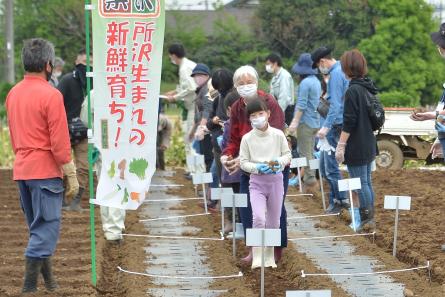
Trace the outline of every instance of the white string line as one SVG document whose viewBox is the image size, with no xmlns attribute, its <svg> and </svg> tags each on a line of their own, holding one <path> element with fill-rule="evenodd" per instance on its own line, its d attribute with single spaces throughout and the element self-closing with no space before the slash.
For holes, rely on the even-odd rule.
<svg viewBox="0 0 445 297">
<path fill-rule="evenodd" d="M 319 239 L 336 238 L 351 237 L 362 236 L 376 235 L 376 232 L 371 232 L 373 233 L 369 233 L 353 234 L 349 235 L 327 236 L 314 237 L 300 238 L 288 239 L 288 241 L 292 241 L 307 240 Z"/>
<path fill-rule="evenodd" d="M 394 273 L 411 271 L 425 269 L 429 269 L 430 267 L 430 263 L 431 262 L 427 261 L 427 265 L 418 267 L 404 269 L 392 270 L 382 271 L 372 272 L 352 273 L 340 273 L 328 274 L 330 273 L 324 274 L 320 273 L 310 274 L 306 274 L 303 269 L 302 271 L 301 269 L 301 275 L 303 278 L 307 276 L 345 276 L 366 275 L 374 275 L 381 274 Z"/>
<path fill-rule="evenodd" d="M 184 187 L 184 185 L 182 184 L 163 184 L 157 185 L 153 184 L 149 186 L 152 187 Z"/>
<path fill-rule="evenodd" d="M 311 218 L 324 217 L 335 216 L 339 216 L 340 214 L 341 213 L 337 213 L 333 214 L 329 214 L 317 215 L 308 216 L 294 217 L 290 217 L 286 219 L 289 220 L 304 219 Z"/>
<path fill-rule="evenodd" d="M 168 236 L 154 235 L 134 234 L 121 234 L 122 236 L 135 237 L 155 238 L 161 239 L 165 239 L 184 240 L 188 240 L 207 241 L 223 241 L 224 239 L 224 237 L 218 238 L 203 238 L 199 237 L 179 236 Z"/>
<path fill-rule="evenodd" d="M 287 197 L 291 197 L 306 196 L 313 196 L 313 194 L 309 193 L 305 194 L 290 194 L 285 196 Z"/>
<path fill-rule="evenodd" d="M 139 222 L 157 221 L 164 220 L 168 220 L 182 218 L 194 217 L 203 216 L 211 215 L 211 213 L 201 213 L 203 214 L 198 214 L 186 215 L 178 216 L 164 217 L 160 218 L 146 219 L 139 220 Z"/>
<path fill-rule="evenodd" d="M 156 200 L 152 199 L 144 200 L 143 204 L 144 203 L 157 202 L 173 202 L 182 201 L 186 201 L 191 200 L 189 201 L 196 200 L 203 200 L 203 197 L 198 197 L 200 198 L 182 198 L 164 199 L 158 199 Z"/>
<path fill-rule="evenodd" d="M 157 278 L 178 279 L 219 279 L 236 278 L 243 277 L 243 273 L 239 272 L 238 274 L 222 276 L 178 276 L 158 275 L 144 273 L 134 272 L 122 269 L 119 265 L 118 270 L 125 273 L 137 275 L 150 277 Z"/>
</svg>

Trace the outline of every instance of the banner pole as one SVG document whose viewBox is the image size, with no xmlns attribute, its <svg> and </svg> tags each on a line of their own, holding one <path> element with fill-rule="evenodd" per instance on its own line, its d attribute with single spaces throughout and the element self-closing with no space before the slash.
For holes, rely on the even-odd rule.
<svg viewBox="0 0 445 297">
<path fill-rule="evenodd" d="M 92 285 L 96 287 L 97 282 L 96 265 L 96 254 L 95 231 L 95 211 L 94 204 L 90 202 L 90 227 L 91 249 L 91 273 L 92 271 L 91 279 Z M 88 74 L 91 70 L 90 59 L 90 15 L 91 17 L 90 9 L 86 7 L 90 4 L 90 0 L 85 0 L 85 20 L 86 42 L 87 71 Z M 93 169 L 93 162 L 92 157 L 93 147 L 93 143 L 91 143 L 90 138 L 92 138 L 92 134 L 88 132 L 88 153 L 89 175 L 89 191 L 90 201 L 94 200 L 94 192 Z M 87 89 L 88 111 L 88 127 L 89 131 L 92 131 L 91 97 L 90 95 L 91 87 L 91 77 L 87 76 Z"/>
</svg>

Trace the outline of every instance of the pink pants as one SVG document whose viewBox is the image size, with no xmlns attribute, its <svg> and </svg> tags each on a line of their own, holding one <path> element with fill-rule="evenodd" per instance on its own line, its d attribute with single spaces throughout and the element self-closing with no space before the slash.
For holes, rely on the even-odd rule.
<svg viewBox="0 0 445 297">
<path fill-rule="evenodd" d="M 277 174 L 263 175 L 251 174 L 249 188 L 253 219 L 253 228 L 264 228 L 275 229 L 280 227 L 280 219 L 284 194 L 283 177 L 282 173 Z"/>
</svg>

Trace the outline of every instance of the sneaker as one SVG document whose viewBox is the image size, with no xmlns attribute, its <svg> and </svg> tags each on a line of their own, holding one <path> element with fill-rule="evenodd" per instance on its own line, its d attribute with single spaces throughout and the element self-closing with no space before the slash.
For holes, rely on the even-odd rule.
<svg viewBox="0 0 445 297">
<path fill-rule="evenodd" d="M 350 208 L 350 204 L 348 200 L 346 199 L 341 199 L 343 200 L 338 200 L 338 206 L 343 209 L 348 209 Z"/>
</svg>

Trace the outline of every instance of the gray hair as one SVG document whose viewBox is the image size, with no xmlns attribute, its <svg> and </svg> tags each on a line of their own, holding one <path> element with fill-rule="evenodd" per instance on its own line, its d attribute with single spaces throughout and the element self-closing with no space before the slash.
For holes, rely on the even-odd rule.
<svg viewBox="0 0 445 297">
<path fill-rule="evenodd" d="M 61 66 L 59 67 L 64 67 L 65 63 L 65 62 L 62 58 L 58 57 L 55 57 L 54 64 L 53 66 L 56 67 Z"/>
<path fill-rule="evenodd" d="M 258 84 L 259 77 L 257 72 L 254 67 L 253 67 L 249 65 L 245 65 L 240 67 L 235 71 L 233 79 L 234 85 L 236 88 L 238 85 L 239 80 L 242 78 L 242 77 L 247 75 L 250 76 L 255 79 L 257 84 Z"/>
<path fill-rule="evenodd" d="M 48 62 L 54 65 L 55 55 L 54 45 L 50 42 L 46 40 L 39 38 L 32 38 L 24 41 L 24 45 L 22 51 L 22 60 L 25 72 L 39 73 L 45 70 L 46 65 Z"/>
</svg>

